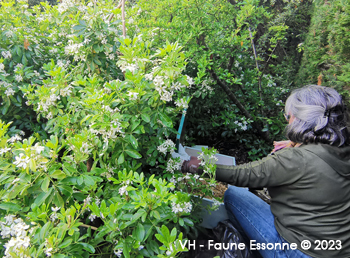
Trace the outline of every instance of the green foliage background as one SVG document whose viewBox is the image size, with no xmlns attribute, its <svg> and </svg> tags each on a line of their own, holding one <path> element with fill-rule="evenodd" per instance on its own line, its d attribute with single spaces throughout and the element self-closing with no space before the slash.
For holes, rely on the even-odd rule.
<svg viewBox="0 0 350 258">
<path fill-rule="evenodd" d="M 313 4 L 313 12 L 309 32 L 305 41 L 301 48 L 304 52 L 303 59 L 296 83 L 299 86 L 307 84 L 316 84 L 320 81 L 322 85 L 334 87 L 341 92 L 344 96 L 349 97 L 350 69 L 350 32 L 349 28 L 350 22 L 350 2 L 338 0 L 333 1 L 315 0 Z"/>
</svg>

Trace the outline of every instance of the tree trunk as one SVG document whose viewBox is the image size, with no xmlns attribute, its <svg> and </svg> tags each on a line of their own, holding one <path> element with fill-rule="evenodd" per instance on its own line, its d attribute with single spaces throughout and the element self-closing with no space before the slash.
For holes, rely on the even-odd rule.
<svg viewBox="0 0 350 258">
<path fill-rule="evenodd" d="M 212 70 L 210 72 L 212 77 L 220 86 L 226 93 L 230 100 L 238 107 L 241 112 L 246 118 L 251 120 L 253 121 L 251 124 L 254 129 L 255 129 L 255 133 L 260 137 L 269 142 L 272 141 L 270 140 L 268 132 L 264 132 L 262 131 L 262 127 L 259 123 L 255 122 L 253 118 L 250 114 L 245 108 L 228 86 L 227 84 L 219 79 L 216 73 Z"/>
</svg>

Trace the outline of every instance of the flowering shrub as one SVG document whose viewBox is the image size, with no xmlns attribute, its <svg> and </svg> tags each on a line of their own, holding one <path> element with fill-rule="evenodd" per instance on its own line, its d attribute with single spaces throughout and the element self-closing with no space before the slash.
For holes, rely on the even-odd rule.
<svg viewBox="0 0 350 258">
<path fill-rule="evenodd" d="M 116 51 L 120 43 L 116 39 L 121 33 L 120 9 L 113 8 L 113 1 L 100 2 L 86 5 L 67 0 L 54 7 L 42 1 L 41 6 L 34 6 L 30 9 L 25 1 L 15 4 L 15 1 L 1 1 L 0 16 L 0 26 L 2 30 L 0 45 L 0 94 L 2 99 L 1 108 L 3 119 L 10 121 L 15 117 L 15 125 L 27 131 L 37 131 L 45 136 L 41 125 L 36 122 L 35 114 L 31 108 L 26 105 L 21 87 L 28 87 L 34 84 L 44 85 L 42 81 L 47 77 L 43 68 L 44 64 L 53 60 L 56 65 L 68 70 L 72 69 L 83 75 L 103 74 L 107 81 L 121 77 L 121 73 L 116 64 L 117 56 Z M 69 94 L 69 87 L 61 90 L 64 96 L 66 90 Z M 39 123 L 45 123 L 46 119 L 41 119 Z"/>
<path fill-rule="evenodd" d="M 0 123 L 1 143 L 1 153 L 0 162 L 2 172 L 0 178 L 1 192 L 0 215 L 0 229 L 1 239 L 0 252 L 7 257 L 42 257 L 46 256 L 63 257 L 69 256 L 82 257 L 94 252 L 114 253 L 119 257 L 148 257 L 165 254 L 175 256 L 178 252 L 187 251 L 182 246 L 173 242 L 183 239 L 181 231 L 188 232 L 192 226 L 190 194 L 173 191 L 174 185 L 162 179 L 155 179 L 153 175 L 148 179 L 141 173 L 96 168 L 87 173 L 86 167 L 82 162 L 78 168 L 66 162 L 60 163 L 58 152 L 63 147 L 58 144 L 57 136 L 42 142 L 37 141 L 32 137 L 21 141 L 19 137 L 9 137 L 6 133 L 9 124 Z M 156 233 L 166 231 L 169 227 L 173 228 L 171 238 L 158 238 Z M 115 177 L 108 177 L 114 184 L 108 184 L 104 174 L 116 173 Z M 175 209 L 174 204 L 182 207 L 186 205 L 186 209 Z M 162 245 L 169 248 L 162 249 Z M 94 224 L 97 219 L 98 223 Z"/>
<path fill-rule="evenodd" d="M 34 257 L 86 257 L 93 253 L 115 254 L 119 257 L 175 257 L 179 252 L 186 251 L 177 241 L 190 232 L 196 218 L 192 216 L 194 201 L 188 193 L 176 191 L 174 184 L 162 178 L 167 157 L 162 153 L 165 147 L 169 152 L 174 146 L 169 138 L 176 134 L 172 121 L 188 104 L 188 90 L 194 83 L 193 79 L 183 74 L 186 65 L 185 56 L 179 44 L 166 42 L 163 47 L 153 47 L 152 41 L 144 41 L 141 37 L 121 38 L 120 10 L 115 8 L 112 1 L 108 1 L 86 5 L 72 1 L 63 1 L 54 8 L 44 3 L 29 9 L 24 2 L 5 1 L 1 3 L 0 16 L 0 25 L 3 30 L 0 46 L 0 76 L 3 120 L 0 125 L 0 212 L 1 238 L 0 253 L 6 256 Z"/>
</svg>

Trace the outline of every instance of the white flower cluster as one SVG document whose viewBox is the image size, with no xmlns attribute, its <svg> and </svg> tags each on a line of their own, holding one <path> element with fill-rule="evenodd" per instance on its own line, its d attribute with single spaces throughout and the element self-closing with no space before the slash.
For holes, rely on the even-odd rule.
<svg viewBox="0 0 350 258">
<path fill-rule="evenodd" d="M 101 134 L 103 138 L 104 142 L 109 143 L 107 142 L 111 139 L 116 139 L 118 136 L 117 132 L 118 133 L 120 133 L 123 138 L 125 134 L 122 130 L 122 127 L 120 122 L 118 120 L 114 120 L 110 123 L 111 125 L 109 130 L 101 129 L 98 130 L 91 128 L 94 124 L 90 124 L 89 127 L 90 127 L 89 131 L 94 134 L 97 135 Z"/>
<path fill-rule="evenodd" d="M 193 78 L 189 77 L 191 76 L 186 75 L 188 84 L 191 86 L 195 83 L 194 82 Z"/>
<path fill-rule="evenodd" d="M 63 97 L 67 97 L 71 95 L 72 91 L 71 89 L 74 88 L 70 85 L 60 90 L 60 95 Z"/>
<path fill-rule="evenodd" d="M 57 10 L 61 13 L 62 13 L 66 11 L 75 6 L 75 1 L 73 0 L 62 0 L 61 3 L 58 4 L 58 6 Z"/>
<path fill-rule="evenodd" d="M 1 53 L 2 55 L 5 59 L 10 58 L 12 57 L 12 53 L 11 55 L 10 51 L 2 51 Z"/>
<path fill-rule="evenodd" d="M 123 60 L 119 61 L 118 60 L 117 64 L 120 68 L 122 72 L 126 72 L 126 70 L 128 70 L 133 73 L 137 70 L 139 69 L 138 65 L 133 63 L 130 64 L 125 61 L 121 61 Z"/>
<path fill-rule="evenodd" d="M 69 39 L 67 47 L 66 45 L 65 48 L 65 54 L 68 55 L 75 55 L 79 54 L 79 52 L 80 48 L 84 46 L 84 43 L 78 43 L 74 44 L 72 40 L 70 40 Z"/>
<path fill-rule="evenodd" d="M 247 129 L 248 122 L 244 120 L 242 123 L 237 121 L 234 122 L 234 124 L 235 124 L 239 127 L 240 127 L 239 129 L 244 131 L 248 130 Z M 236 127 L 235 132 L 237 132 L 237 128 Z"/>
<path fill-rule="evenodd" d="M 85 200 L 84 198 L 84 206 L 90 205 L 92 201 L 92 199 L 90 195 L 89 194 Z M 89 218 L 91 222 L 98 217 L 95 214 L 91 213 L 88 218 Z M 94 199 L 96 205 L 99 206 L 100 204 L 100 199 L 97 197 L 95 197 L 95 201 Z M 85 209 L 88 211 L 90 211 L 90 209 L 88 208 Z"/>
<path fill-rule="evenodd" d="M 91 152 L 92 151 L 91 146 L 89 143 L 85 142 L 82 144 L 82 148 L 81 146 L 80 151 L 81 153 L 89 155 Z"/>
<path fill-rule="evenodd" d="M 165 154 L 169 151 L 169 152 L 173 152 L 175 148 L 175 145 L 173 141 L 169 139 L 167 140 L 163 143 L 157 147 L 157 150 L 162 153 Z"/>
<path fill-rule="evenodd" d="M 18 64 L 14 67 L 14 72 L 16 72 L 22 69 L 23 68 L 23 64 L 20 63 Z"/>
<path fill-rule="evenodd" d="M 27 230 L 29 229 L 29 225 L 25 224 L 21 218 L 16 218 L 16 216 L 10 214 L 4 217 L 5 222 L 0 221 L 0 226 L 1 236 L 3 239 L 8 238 L 12 238 L 4 245 L 5 251 L 3 258 L 8 258 L 13 257 L 10 252 L 14 253 L 18 256 L 16 257 L 31 258 L 25 254 L 27 249 L 30 245 L 30 239 L 27 235 Z"/>
<path fill-rule="evenodd" d="M 5 67 L 3 63 L 2 63 L 0 63 L 0 71 L 1 73 L 6 71 L 4 69 Z"/>
<path fill-rule="evenodd" d="M 23 81 L 23 77 L 19 74 L 17 74 L 15 75 L 15 79 L 18 83 L 19 82 Z"/>
<path fill-rule="evenodd" d="M 12 163 L 14 164 L 19 168 L 27 169 L 26 168 L 30 160 L 30 158 L 26 156 L 22 153 L 20 153 L 18 157 L 17 155 L 15 158 L 15 161 Z"/>
<path fill-rule="evenodd" d="M 58 220 L 57 211 L 61 210 L 60 209 L 60 207 L 54 207 L 56 208 L 52 207 L 51 206 L 51 210 L 54 212 L 50 215 L 50 219 L 53 223 L 57 218 Z"/>
<path fill-rule="evenodd" d="M 128 95 L 130 100 L 136 100 L 138 98 L 138 94 L 140 93 L 129 91 L 128 90 L 128 94 L 126 95 Z"/>
<path fill-rule="evenodd" d="M 7 88 L 4 93 L 8 96 L 11 96 L 15 94 L 15 91 L 11 88 Z"/>
<path fill-rule="evenodd" d="M 173 202 L 172 203 L 172 210 L 175 214 L 180 213 L 190 213 L 192 209 L 192 204 L 189 202 L 185 202 L 181 204 L 177 204 Z"/>
<path fill-rule="evenodd" d="M 175 173 L 173 172 L 181 169 L 182 161 L 178 162 L 175 160 L 170 158 L 167 163 L 166 171 L 170 172 L 171 173 Z"/>
<path fill-rule="evenodd" d="M 6 148 L 1 148 L 0 151 L 0 155 L 2 155 L 7 152 L 11 150 L 11 148 L 8 148 L 4 147 Z"/>
<path fill-rule="evenodd" d="M 57 60 L 57 66 L 67 69 L 65 68 L 69 68 L 68 67 L 70 63 L 70 62 L 68 59 L 65 64 L 63 60 Z"/>
<path fill-rule="evenodd" d="M 210 79 L 211 80 L 204 80 L 198 90 L 201 94 L 210 93 L 213 91 L 213 88 L 209 85 L 213 83 L 214 82 Z"/>
<path fill-rule="evenodd" d="M 156 86 L 155 88 L 158 92 L 160 96 L 160 99 L 166 101 L 172 101 L 172 97 L 174 93 L 174 91 L 172 90 L 169 91 L 164 81 L 165 81 L 166 77 L 164 76 L 157 75 L 153 80 L 154 85 Z"/>
<path fill-rule="evenodd" d="M 130 180 L 126 180 L 124 185 L 118 190 L 119 193 L 122 197 L 125 193 L 125 195 L 128 195 L 128 193 L 126 189 L 129 185 L 130 184 Z"/>
<path fill-rule="evenodd" d="M 183 98 L 181 99 L 177 99 L 179 100 L 175 101 L 175 105 L 182 108 L 183 109 L 187 109 L 188 107 L 188 103 L 186 99 L 187 98 Z"/>
<path fill-rule="evenodd" d="M 5 36 L 9 38 L 12 38 L 14 36 L 14 32 L 10 30 L 9 30 L 5 32 Z"/>
<path fill-rule="evenodd" d="M 107 170 L 109 172 L 105 172 L 101 173 L 101 176 L 103 176 L 107 178 L 109 181 L 109 177 L 110 179 L 114 174 L 115 172 L 113 171 L 117 168 L 113 167 L 109 167 L 108 165 Z"/>
<path fill-rule="evenodd" d="M 210 164 L 214 163 L 215 164 L 218 160 L 218 159 L 214 154 L 209 156 L 205 156 L 205 155 L 203 152 L 196 158 L 201 161 L 199 164 L 200 166 L 205 167 L 206 164 L 208 163 Z M 204 167 L 204 173 L 208 173 L 208 171 Z"/>
<path fill-rule="evenodd" d="M 7 142 L 12 143 L 14 143 L 16 141 L 22 140 L 22 137 L 17 134 L 13 136 L 8 140 L 7 141 Z"/>
<path fill-rule="evenodd" d="M 61 97 L 55 94 L 51 94 L 49 98 L 48 97 L 45 102 L 45 100 L 40 100 L 42 101 L 38 104 L 38 108 L 37 111 L 40 111 L 41 106 L 44 112 L 48 112 L 49 107 L 54 106 L 56 106 L 56 100 L 59 100 L 60 98 Z"/>
<path fill-rule="evenodd" d="M 112 114 L 120 111 L 117 107 L 113 109 L 108 105 L 102 105 L 102 109 L 109 113 L 113 113 Z M 109 88 L 104 88 L 107 89 Z"/>
<path fill-rule="evenodd" d="M 45 150 L 45 147 L 44 146 L 40 146 L 37 142 L 34 147 L 33 145 L 31 148 L 32 153 L 30 157 L 27 156 L 22 153 L 15 157 L 15 161 L 12 163 L 15 165 L 19 168 L 21 168 L 26 169 L 30 160 L 31 159 L 35 160 L 37 165 L 40 167 L 44 167 L 47 160 L 45 159 L 39 159 L 41 158 L 40 153 Z"/>
</svg>

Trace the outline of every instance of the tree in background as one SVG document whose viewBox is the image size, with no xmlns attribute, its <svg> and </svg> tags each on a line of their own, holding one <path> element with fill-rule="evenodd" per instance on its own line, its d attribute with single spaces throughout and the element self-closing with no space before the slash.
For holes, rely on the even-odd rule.
<svg viewBox="0 0 350 258">
<path fill-rule="evenodd" d="M 312 84 L 321 84 L 327 86 L 335 87 L 344 95 L 349 97 L 350 67 L 349 58 L 350 60 L 350 32 L 349 28 L 350 22 L 350 2 L 337 0 L 333 1 L 317 0 L 314 2 L 312 19 L 308 35 L 306 41 L 301 47 L 304 51 L 302 63 L 298 76 L 297 84 L 302 85 L 307 83 Z"/>
</svg>

